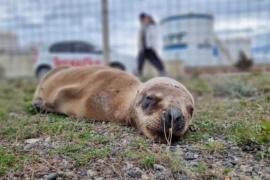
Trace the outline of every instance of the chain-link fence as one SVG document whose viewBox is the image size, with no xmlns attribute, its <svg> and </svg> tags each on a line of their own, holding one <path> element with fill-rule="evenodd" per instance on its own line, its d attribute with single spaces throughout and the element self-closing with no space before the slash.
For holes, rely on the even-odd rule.
<svg viewBox="0 0 270 180">
<path fill-rule="evenodd" d="M 269 71 L 270 55 L 270 0 L 181 0 L 138 0 L 134 1 L 124 0 L 107 0 L 108 6 L 108 29 L 110 53 L 110 65 L 126 69 L 131 72 L 137 69 L 138 43 L 140 36 L 140 28 L 139 15 L 143 12 L 151 16 L 155 23 L 156 52 L 166 65 L 167 71 L 178 66 L 185 66 L 186 73 L 203 72 L 220 72 L 223 68 L 230 72 L 242 70 L 259 71 Z M 0 68 L 6 76 L 41 75 L 52 67 L 64 64 L 73 65 L 96 64 L 104 64 L 103 34 L 102 13 L 102 3 L 107 1 L 95 0 L 56 0 L 52 1 L 38 0 L 1 0 L 0 13 Z M 176 73 L 181 70 L 175 68 Z"/>
</svg>

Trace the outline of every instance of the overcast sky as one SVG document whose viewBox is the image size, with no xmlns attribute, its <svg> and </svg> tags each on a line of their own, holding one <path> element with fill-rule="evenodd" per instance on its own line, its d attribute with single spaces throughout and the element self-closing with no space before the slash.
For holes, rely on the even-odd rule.
<svg viewBox="0 0 270 180">
<path fill-rule="evenodd" d="M 221 37 L 241 36 L 250 37 L 252 40 L 252 47 L 258 52 L 266 47 L 270 48 L 270 0 L 109 0 L 110 36 L 111 47 L 121 52 L 135 55 L 137 46 L 137 33 L 139 26 L 137 18 L 140 12 L 147 12 L 153 15 L 157 22 L 166 17 L 172 15 L 188 13 L 205 13 L 214 15 L 215 19 L 214 28 L 217 35 Z M 0 32 L 5 31 L 12 31 L 18 35 L 22 47 L 27 44 L 41 41 L 45 42 L 66 39 L 88 39 L 97 44 L 101 44 L 101 20 L 100 11 L 101 7 L 100 0 L 0 0 Z"/>
</svg>

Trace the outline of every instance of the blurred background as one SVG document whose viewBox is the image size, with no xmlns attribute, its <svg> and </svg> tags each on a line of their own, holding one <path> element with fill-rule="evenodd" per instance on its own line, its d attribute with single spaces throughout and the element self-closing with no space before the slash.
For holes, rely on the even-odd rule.
<svg viewBox="0 0 270 180">
<path fill-rule="evenodd" d="M 157 0 L 56 0 L 52 1 L 44 0 L 0 0 L 0 77 L 12 78 L 19 77 L 41 77 L 50 69 L 56 66 L 65 65 L 78 66 L 88 64 L 108 64 L 134 73 L 137 67 L 138 41 L 138 34 L 140 27 L 138 19 L 139 14 L 143 12 L 150 14 L 155 20 L 158 33 L 158 51 L 161 58 L 164 62 L 169 76 L 176 76 L 185 74 L 216 73 L 227 73 L 247 71 L 256 72 L 263 72 L 270 71 L 270 0 Z M 144 69 L 144 75 L 151 76 L 157 75 L 155 71 L 148 63 Z"/>
</svg>

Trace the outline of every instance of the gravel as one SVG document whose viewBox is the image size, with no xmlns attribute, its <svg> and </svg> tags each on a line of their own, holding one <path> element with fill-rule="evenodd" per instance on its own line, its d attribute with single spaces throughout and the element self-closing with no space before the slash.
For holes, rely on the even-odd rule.
<svg viewBox="0 0 270 180">
<path fill-rule="evenodd" d="M 51 173 L 47 176 L 47 180 L 56 180 L 58 176 L 58 174 L 56 173 Z"/>
<path fill-rule="evenodd" d="M 131 133 L 124 131 L 119 128 L 117 132 L 108 124 L 97 124 L 103 127 L 99 129 L 103 135 L 113 130 L 115 138 L 110 143 L 109 155 L 101 158 L 95 157 L 90 158 L 86 164 L 80 166 L 76 164 L 75 159 L 71 156 L 53 151 L 61 146 L 61 141 L 52 141 L 49 137 L 39 138 L 39 140 L 23 141 L 21 145 L 23 151 L 28 154 L 37 154 L 41 159 L 25 165 L 24 172 L 16 171 L 7 173 L 5 177 L 11 179 L 26 179 L 31 177 L 33 172 L 34 177 L 38 179 L 46 179 L 50 180 L 57 179 L 120 179 L 209 179 L 211 176 L 220 179 L 270 179 L 270 161 L 268 156 L 259 159 L 257 153 L 266 147 L 251 145 L 243 147 L 237 145 L 223 138 L 210 137 L 204 138 L 198 143 L 188 143 L 184 144 L 179 142 L 170 147 L 164 144 L 158 144 L 146 139 L 137 131 Z M 152 165 L 142 165 L 134 159 L 132 159 L 132 155 L 124 157 L 119 156 L 120 153 L 124 153 L 126 149 L 131 147 L 131 142 L 134 138 L 139 139 L 145 142 L 145 147 L 148 152 L 155 153 L 161 150 L 162 154 L 171 153 L 180 159 L 180 169 L 172 170 L 169 162 L 175 159 L 159 161 L 161 157 L 155 157 L 157 159 Z M 206 149 L 201 147 L 209 142 L 209 138 L 213 142 L 220 142 L 224 144 L 224 148 L 220 150 L 214 149 Z M 91 149 L 93 145 L 89 144 L 85 149 Z M 141 147 L 136 147 L 139 153 Z M 102 145 L 97 142 L 94 146 Z M 30 170 L 35 169 L 35 171 Z"/>
</svg>

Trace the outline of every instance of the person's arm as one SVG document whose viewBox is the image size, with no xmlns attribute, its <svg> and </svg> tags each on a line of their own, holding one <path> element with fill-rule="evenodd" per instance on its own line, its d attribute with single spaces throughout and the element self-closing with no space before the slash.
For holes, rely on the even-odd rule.
<svg viewBox="0 0 270 180">
<path fill-rule="evenodd" d="M 156 30 L 154 25 L 150 25 L 147 27 L 146 36 L 146 42 L 147 48 L 152 48 L 150 49 L 156 50 L 157 44 L 157 39 Z"/>
</svg>

